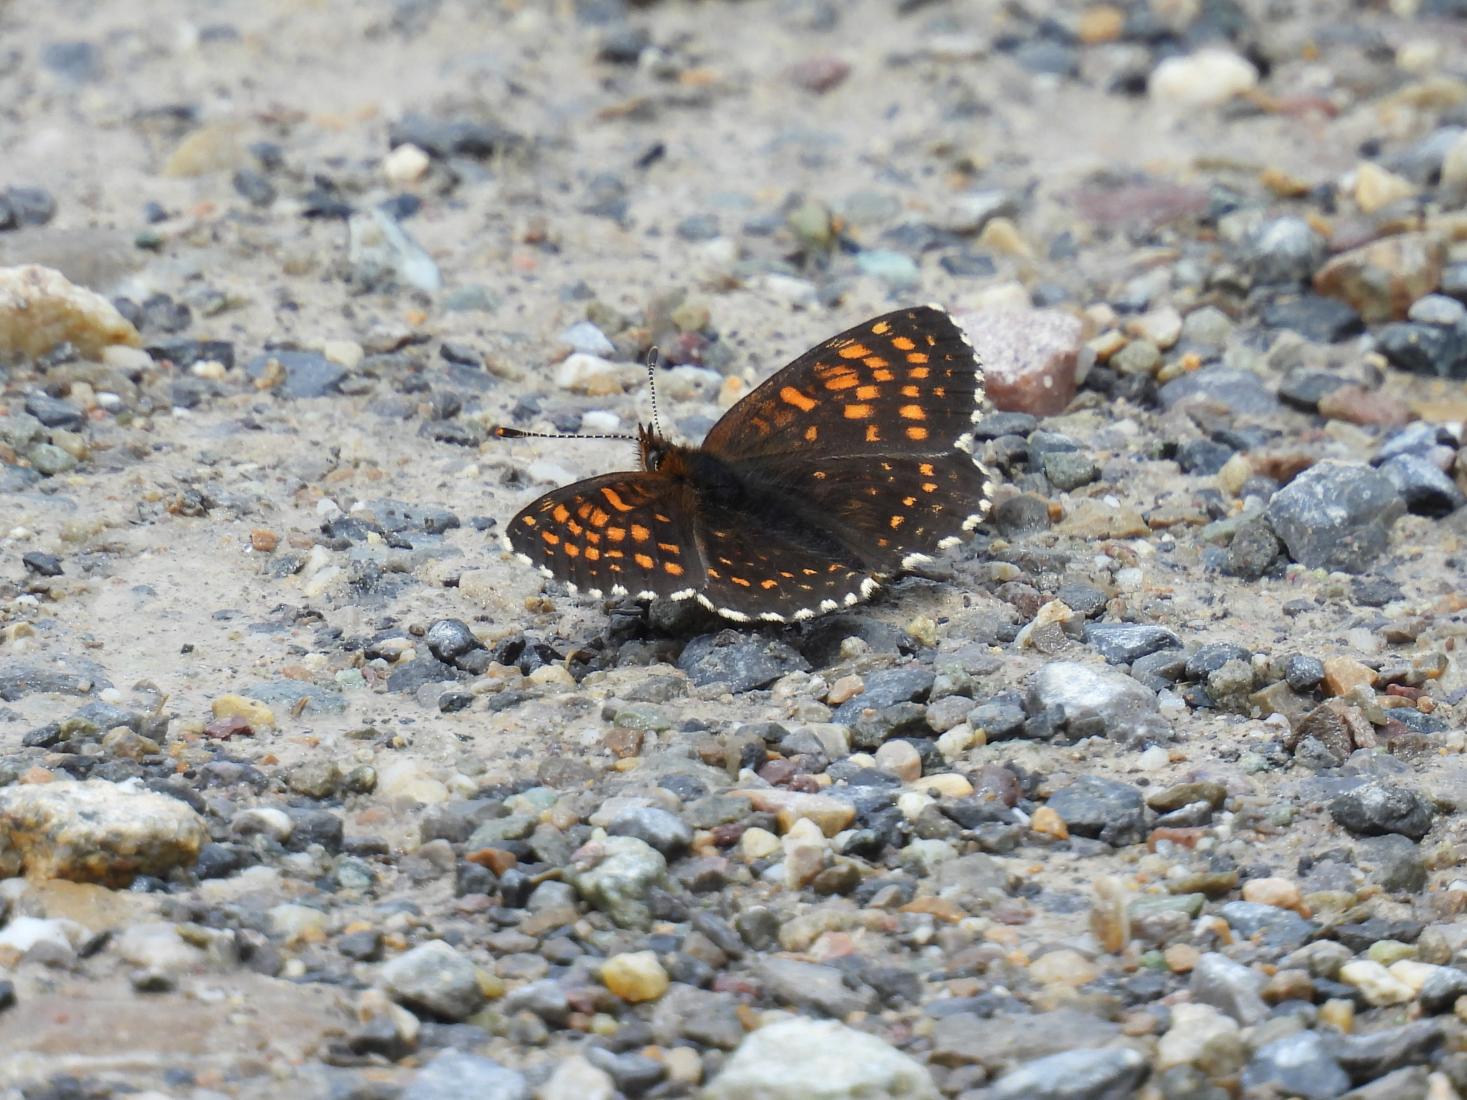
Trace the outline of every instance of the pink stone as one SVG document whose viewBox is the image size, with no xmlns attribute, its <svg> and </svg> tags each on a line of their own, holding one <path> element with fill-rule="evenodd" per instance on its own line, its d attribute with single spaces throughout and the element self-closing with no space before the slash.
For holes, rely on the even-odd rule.
<svg viewBox="0 0 1467 1100">
<path fill-rule="evenodd" d="M 964 329 L 982 365 L 988 397 L 998 410 L 1025 412 L 1041 417 L 1063 412 L 1076 392 L 1078 356 L 1082 348 L 1082 324 L 1079 319 L 1058 310 L 981 310 L 954 314 L 954 320 Z"/>
</svg>

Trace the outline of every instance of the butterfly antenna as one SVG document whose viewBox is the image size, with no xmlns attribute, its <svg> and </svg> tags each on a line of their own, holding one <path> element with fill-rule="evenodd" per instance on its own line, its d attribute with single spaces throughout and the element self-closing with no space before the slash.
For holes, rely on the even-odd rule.
<svg viewBox="0 0 1467 1100">
<path fill-rule="evenodd" d="M 655 380 L 655 370 L 661 358 L 659 348 L 654 345 L 648 350 L 647 367 L 654 430 L 658 436 L 663 436 L 658 415 L 657 398 Z"/>
<path fill-rule="evenodd" d="M 595 440 L 615 440 L 636 442 L 636 436 L 625 434 L 609 433 L 587 434 L 528 431 L 497 424 L 493 429 L 493 434 L 499 438 L 525 438 Z"/>
</svg>

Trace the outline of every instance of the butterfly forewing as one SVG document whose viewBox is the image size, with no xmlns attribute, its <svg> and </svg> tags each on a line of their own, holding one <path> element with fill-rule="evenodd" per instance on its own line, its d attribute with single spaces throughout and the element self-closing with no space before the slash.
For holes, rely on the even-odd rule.
<svg viewBox="0 0 1467 1100">
<path fill-rule="evenodd" d="M 949 450 L 968 434 L 983 382 L 971 347 L 952 318 L 938 308 L 925 306 L 895 311 L 873 319 L 829 339 L 800 356 L 735 405 L 709 432 L 702 449 L 733 459 L 781 455 L 795 452 L 846 455 Z"/>
<path fill-rule="evenodd" d="M 511 549 L 545 572 L 593 595 L 693 596 L 703 569 L 689 527 L 694 508 L 686 485 L 651 473 L 627 472 L 594 477 L 556 490 L 540 498 L 514 517 L 506 533 Z"/>
</svg>

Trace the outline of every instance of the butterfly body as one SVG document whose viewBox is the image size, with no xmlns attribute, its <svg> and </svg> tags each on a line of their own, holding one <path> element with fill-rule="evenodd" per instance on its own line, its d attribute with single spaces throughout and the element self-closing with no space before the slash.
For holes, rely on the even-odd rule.
<svg viewBox="0 0 1467 1100">
<path fill-rule="evenodd" d="M 506 543 L 518 556 L 580 592 L 692 599 L 735 621 L 796 621 L 860 602 L 892 575 L 929 559 L 978 525 L 991 503 L 993 481 L 973 457 L 970 426 L 982 405 L 982 377 L 970 346 L 950 317 L 933 306 L 891 312 L 833 337 L 802 355 L 735 405 L 696 447 L 673 444 L 645 424 L 637 433 L 642 470 L 601 475 L 547 493 L 516 515 L 506 528 Z"/>
</svg>

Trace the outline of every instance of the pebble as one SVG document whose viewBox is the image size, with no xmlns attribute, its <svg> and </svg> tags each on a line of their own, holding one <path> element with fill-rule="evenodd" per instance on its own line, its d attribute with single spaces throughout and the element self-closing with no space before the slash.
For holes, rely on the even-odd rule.
<svg viewBox="0 0 1467 1100">
<path fill-rule="evenodd" d="M 810 665 L 801 654 L 786 643 L 774 638 L 725 629 L 719 633 L 697 636 L 686 644 L 676 663 L 695 685 L 702 686 L 714 683 L 724 683 L 736 694 L 768 686 L 781 677 L 794 671 L 808 671 Z"/>
<path fill-rule="evenodd" d="M 1350 1078 L 1331 1055 L 1325 1037 L 1313 1031 L 1300 1031 L 1266 1043 L 1257 1050 L 1243 1071 L 1242 1080 L 1245 1088 L 1262 1089 L 1271 1086 L 1286 1094 L 1306 1100 L 1330 1100 L 1341 1095 L 1349 1088 Z"/>
<path fill-rule="evenodd" d="M 1144 656 L 1163 650 L 1181 648 L 1182 642 L 1179 636 L 1166 628 L 1144 624 L 1126 623 L 1087 623 L 1084 629 L 1084 642 L 1112 664 L 1129 664 Z"/>
<path fill-rule="evenodd" d="M 449 1050 L 440 1053 L 424 1067 L 416 1072 L 399 1094 L 400 1100 L 460 1100 L 471 1095 L 477 1100 L 531 1100 L 531 1087 L 523 1075 L 484 1056 Z"/>
<path fill-rule="evenodd" d="M 1394 485 L 1412 514 L 1439 518 L 1450 514 L 1467 502 L 1467 495 L 1443 470 L 1426 459 L 1412 454 L 1398 454 L 1382 464 L 1379 469 Z"/>
<path fill-rule="evenodd" d="M 985 382 L 988 398 L 998 410 L 1042 416 L 1055 415 L 1066 408 L 1076 392 L 1079 357 L 1083 346 L 1081 321 L 1058 310 L 985 310 L 953 314 L 984 364 Z"/>
<path fill-rule="evenodd" d="M 1337 796 L 1329 804 L 1330 814 L 1337 823 L 1357 836 L 1376 836 L 1388 833 L 1394 833 L 1418 841 L 1430 830 L 1434 814 L 1432 806 L 1422 795 L 1408 788 L 1379 781 L 1364 784 Z"/>
<path fill-rule="evenodd" d="M 669 986 L 669 977 L 653 951 L 640 951 L 619 954 L 608 958 L 601 968 L 601 980 L 612 993 L 630 1003 L 640 1003 L 657 1000 L 666 992 Z"/>
<path fill-rule="evenodd" d="M 1327 255 L 1327 243 L 1308 221 L 1301 217 L 1291 215 L 1259 222 L 1249 233 L 1245 242 L 1245 262 L 1254 281 L 1263 285 L 1296 285 L 1308 282 Z"/>
<path fill-rule="evenodd" d="M 1332 258 L 1315 272 L 1313 286 L 1319 294 L 1343 301 L 1352 307 L 1367 324 L 1403 319 L 1413 301 L 1437 289 L 1446 255 L 1443 243 L 1438 237 L 1423 233 L 1407 233 L 1389 237 L 1351 249 Z"/>
<path fill-rule="evenodd" d="M 1171 739 L 1170 724 L 1158 713 L 1156 696 L 1129 676 L 1107 668 L 1059 660 L 1046 665 L 1034 677 L 1028 695 L 1029 713 L 1043 713 L 1058 707 L 1072 736 L 1102 735 L 1129 745 L 1137 745 L 1149 740 L 1164 741 Z"/>
<path fill-rule="evenodd" d="M 1209 47 L 1188 55 L 1167 58 L 1157 65 L 1148 78 L 1147 91 L 1151 98 L 1165 104 L 1188 110 L 1219 106 L 1254 87 L 1258 81 L 1258 71 L 1248 60 L 1227 49 Z"/>
<path fill-rule="evenodd" d="M 450 945 L 440 940 L 430 940 L 381 965 L 380 976 L 383 985 L 392 997 L 411 1008 L 423 1010 L 435 1016 L 454 1021 L 463 1020 L 478 1010 L 484 999 L 475 964 Z"/>
<path fill-rule="evenodd" d="M 1097 1099 L 1132 1095 L 1147 1074 L 1147 1061 L 1139 1051 L 1123 1048 L 1069 1051 L 1038 1059 L 1006 1074 L 995 1082 L 985 1094 L 993 1100 L 1072 1100 L 1083 1097 Z"/>
<path fill-rule="evenodd" d="M 271 391 L 283 397 L 292 399 L 324 397 L 336 391 L 348 372 L 340 365 L 317 352 L 281 350 L 259 354 L 245 365 L 246 373 L 259 389 Z"/>
<path fill-rule="evenodd" d="M 1365 465 L 1328 461 L 1310 467 L 1272 497 L 1265 512 L 1268 522 L 1295 561 L 1307 567 L 1358 573 L 1368 568 L 1388 546 L 1390 527 L 1405 508 L 1393 483 L 1384 475 Z"/>
<path fill-rule="evenodd" d="M 1377 348 L 1393 366 L 1411 372 L 1446 378 L 1467 377 L 1467 343 L 1460 330 L 1445 328 L 1437 325 L 1406 322 L 1382 326 L 1374 335 Z"/>
<path fill-rule="evenodd" d="M 98 358 L 108 345 L 142 346 L 138 332 L 107 299 L 68 280 L 61 272 L 37 265 L 18 267 L 0 267 L 0 358 L 34 359 L 45 355 L 63 343 L 72 345 L 83 357 Z"/>
<path fill-rule="evenodd" d="M 1341 982 L 1359 989 L 1362 995 L 1370 1005 L 1379 1007 L 1413 1002 L 1416 993 L 1409 984 L 1394 975 L 1380 963 L 1364 959 L 1356 959 L 1344 964 L 1340 969 L 1338 977 Z"/>
<path fill-rule="evenodd" d="M 856 1100 L 878 1096 L 886 1100 L 939 1100 L 940 1094 L 925 1066 L 875 1037 L 835 1021 L 796 1019 L 771 1023 L 746 1037 L 703 1093 L 705 1100 Z"/>
<path fill-rule="evenodd" d="M 593 842 L 577 862 L 570 879 L 577 892 L 585 901 L 604 912 L 620 927 L 645 927 L 652 917 L 646 898 L 649 890 L 665 881 L 667 869 L 666 858 L 648 843 L 631 836 L 611 836 L 601 841 Z"/>
<path fill-rule="evenodd" d="M 208 837 L 205 820 L 183 802 L 165 795 L 98 780 L 60 780 L 42 785 L 22 785 L 0 789 L 0 877 L 24 873 L 36 879 L 57 878 L 124 888 L 140 874 L 165 879 L 173 870 L 190 868 Z"/>
<path fill-rule="evenodd" d="M 347 257 L 354 281 L 364 289 L 379 289 L 395 282 L 426 292 L 434 292 L 442 287 L 442 277 L 435 261 L 388 212 L 379 206 L 351 215 L 348 220 L 348 236 Z"/>
<path fill-rule="evenodd" d="M 1139 842 L 1146 834 L 1146 818 L 1145 805 L 1139 789 L 1116 780 L 1094 775 L 1083 775 L 1051 795 L 1047 805 L 1066 825 L 1070 834 L 1100 839 L 1115 847 Z"/>
<path fill-rule="evenodd" d="M 1261 995 L 1264 979 L 1249 968 L 1217 952 L 1204 952 L 1191 970 L 1190 992 L 1195 1001 L 1212 1006 L 1225 1013 L 1243 1027 L 1252 1027 L 1267 1018 L 1269 1011 Z"/>
</svg>

